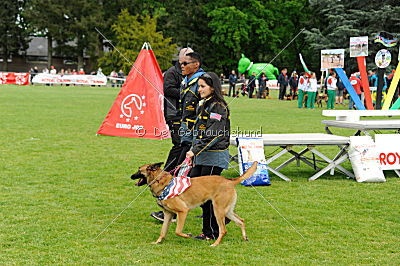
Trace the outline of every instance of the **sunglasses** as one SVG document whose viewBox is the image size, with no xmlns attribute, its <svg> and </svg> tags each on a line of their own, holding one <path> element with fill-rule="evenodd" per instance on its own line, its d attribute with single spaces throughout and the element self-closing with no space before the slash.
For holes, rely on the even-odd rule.
<svg viewBox="0 0 400 266">
<path fill-rule="evenodd" d="M 187 66 L 188 64 L 195 63 L 195 61 L 190 61 L 192 62 L 184 62 L 180 63 L 180 65 Z"/>
</svg>

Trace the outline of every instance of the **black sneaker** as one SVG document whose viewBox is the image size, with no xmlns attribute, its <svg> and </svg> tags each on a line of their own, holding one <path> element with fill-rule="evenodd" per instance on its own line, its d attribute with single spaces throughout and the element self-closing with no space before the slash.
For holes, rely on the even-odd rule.
<svg viewBox="0 0 400 266">
<path fill-rule="evenodd" d="M 159 221 L 163 222 L 164 220 L 164 215 L 162 211 L 158 211 L 160 212 L 152 212 L 150 215 L 150 216 Z"/>
<path fill-rule="evenodd" d="M 213 240 L 214 238 L 206 236 L 207 235 L 201 234 L 192 238 L 195 238 L 193 239 L 204 240 Z"/>
<path fill-rule="evenodd" d="M 164 215 L 163 211 L 158 211 L 160 212 L 152 212 L 150 215 L 150 216 L 159 221 L 163 222 L 164 220 Z M 176 222 L 176 216 L 175 213 L 172 219 L 172 222 Z"/>
</svg>

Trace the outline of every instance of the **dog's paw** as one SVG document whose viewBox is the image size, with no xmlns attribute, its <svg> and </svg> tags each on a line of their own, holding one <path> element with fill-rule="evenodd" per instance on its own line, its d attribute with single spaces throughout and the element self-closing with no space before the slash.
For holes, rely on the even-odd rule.
<svg viewBox="0 0 400 266">
<path fill-rule="evenodd" d="M 243 237 L 244 241 L 249 241 L 249 238 L 246 236 Z"/>
<path fill-rule="evenodd" d="M 158 241 L 156 241 L 150 243 L 154 245 L 161 244 L 162 241 L 156 240 Z"/>
</svg>

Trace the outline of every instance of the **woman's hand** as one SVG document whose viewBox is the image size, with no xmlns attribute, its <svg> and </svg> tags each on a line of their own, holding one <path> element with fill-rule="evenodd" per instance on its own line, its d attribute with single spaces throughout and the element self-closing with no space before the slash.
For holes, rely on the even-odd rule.
<svg viewBox="0 0 400 266">
<path fill-rule="evenodd" d="M 192 151 L 188 151 L 186 154 L 186 158 L 193 158 L 194 157 L 194 153 Z"/>
</svg>

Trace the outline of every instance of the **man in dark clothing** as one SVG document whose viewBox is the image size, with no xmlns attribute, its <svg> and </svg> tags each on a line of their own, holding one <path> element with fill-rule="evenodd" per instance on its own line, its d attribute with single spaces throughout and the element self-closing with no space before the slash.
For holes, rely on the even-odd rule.
<svg viewBox="0 0 400 266">
<path fill-rule="evenodd" d="M 183 60 L 185 55 L 189 53 L 194 51 L 190 48 L 182 48 L 179 54 L 179 61 L 175 65 L 171 67 L 165 72 L 164 77 L 164 82 L 163 86 L 164 94 L 164 114 L 166 122 L 168 125 L 171 135 L 173 146 L 170 151 L 167 160 L 165 164 L 165 171 L 170 171 L 177 166 L 179 157 L 182 151 L 182 148 L 180 144 L 180 138 L 178 133 L 180 126 L 181 114 L 179 111 L 180 87 L 183 79 L 182 72 L 180 64 Z"/>
<path fill-rule="evenodd" d="M 122 86 L 124 82 L 122 79 L 124 78 L 124 73 L 122 69 L 117 73 L 117 76 L 119 79 L 117 83 L 118 83 L 118 87 L 122 87 Z"/>
<path fill-rule="evenodd" d="M 233 94 L 233 97 L 237 96 L 235 94 L 235 88 L 237 81 L 237 77 L 235 71 L 236 70 L 232 70 L 231 74 L 229 76 L 229 91 L 228 95 L 230 98 L 231 94 L 231 90 Z"/>
<path fill-rule="evenodd" d="M 257 98 L 262 99 L 260 98 L 265 98 L 265 91 L 267 87 L 267 83 L 268 79 L 265 74 L 265 72 L 262 72 L 259 77 L 258 79 L 259 89 L 257 96 Z"/>
<path fill-rule="evenodd" d="M 297 94 L 298 79 L 296 71 L 293 71 L 291 77 L 289 79 L 290 93 L 292 101 L 295 98 Z"/>
<path fill-rule="evenodd" d="M 164 82 L 163 86 L 164 96 L 164 116 L 167 124 L 169 128 L 173 146 L 170 151 L 165 165 L 165 171 L 170 171 L 174 169 L 177 165 L 181 163 L 179 160 L 182 152 L 181 139 L 179 135 L 179 130 L 181 123 L 182 114 L 179 110 L 180 91 L 181 83 L 183 79 L 181 67 L 181 63 L 184 61 L 186 54 L 193 52 L 192 48 L 184 48 L 180 50 L 178 61 L 164 73 Z M 163 221 L 163 211 L 150 213 L 152 217 L 158 220 Z"/>
<path fill-rule="evenodd" d="M 252 98 L 254 90 L 255 90 L 256 84 L 256 74 L 254 71 L 251 76 L 249 78 L 248 90 L 249 98 Z"/>
<path fill-rule="evenodd" d="M 279 94 L 279 100 L 284 100 L 284 96 L 286 95 L 286 91 L 288 84 L 287 70 L 285 67 L 281 72 L 281 73 L 278 77 L 278 84 L 280 85 Z"/>
</svg>

